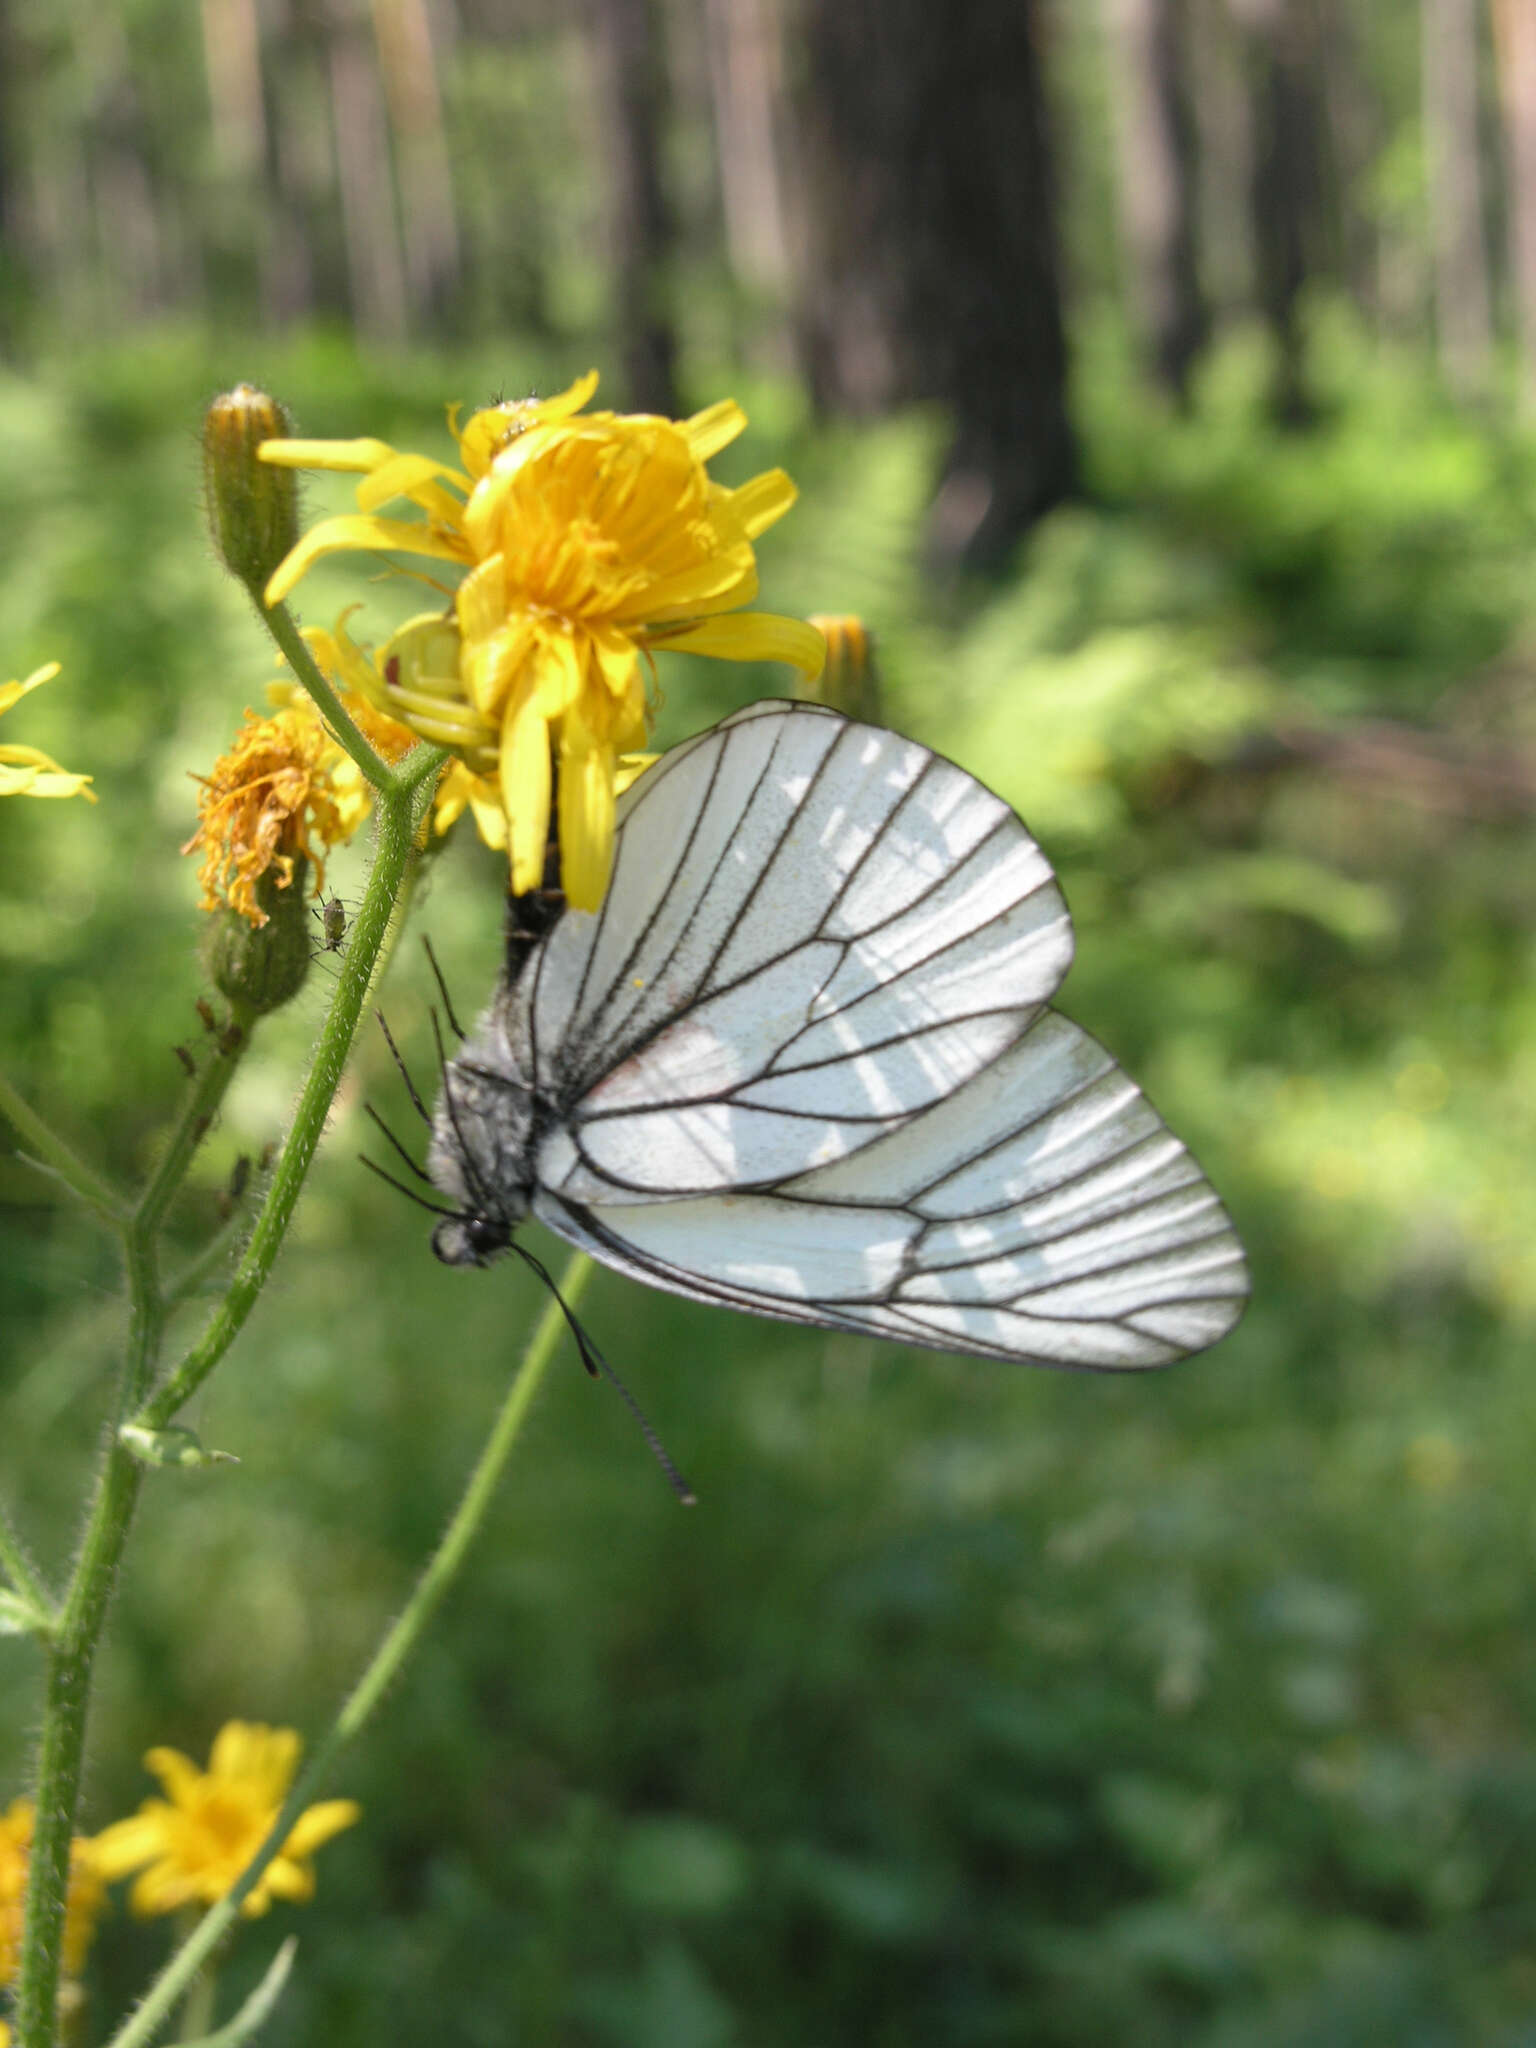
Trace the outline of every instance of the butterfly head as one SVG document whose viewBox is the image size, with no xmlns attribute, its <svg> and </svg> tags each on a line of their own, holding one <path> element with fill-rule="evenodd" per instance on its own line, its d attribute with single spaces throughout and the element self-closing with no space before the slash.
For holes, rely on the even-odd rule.
<svg viewBox="0 0 1536 2048">
<path fill-rule="evenodd" d="M 432 1250 L 439 1260 L 451 1266 L 483 1266 L 508 1249 L 512 1240 L 513 1223 L 501 1217 L 470 1213 L 446 1218 L 432 1232 Z"/>
</svg>

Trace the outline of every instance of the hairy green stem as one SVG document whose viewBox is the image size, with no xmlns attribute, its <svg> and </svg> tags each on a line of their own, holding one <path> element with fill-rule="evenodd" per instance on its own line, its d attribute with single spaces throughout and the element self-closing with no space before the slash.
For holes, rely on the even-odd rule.
<svg viewBox="0 0 1536 2048">
<path fill-rule="evenodd" d="M 56 2036 L 58 1987 L 73 1830 L 78 1800 L 92 1671 L 117 1571 L 142 1479 L 142 1469 L 118 1440 L 116 1429 L 144 1396 L 158 1360 L 166 1313 L 158 1272 L 158 1236 L 164 1213 L 214 1115 L 248 1041 L 248 1016 L 234 1020 L 194 1082 L 163 1157 L 134 1209 L 121 1222 L 130 1304 L 128 1339 L 118 1389 L 114 1431 L 107 1442 L 73 1573 L 49 1640 L 25 1924 L 16 1999 L 18 2048 L 51 2048 Z"/>
<path fill-rule="evenodd" d="M 389 1627 L 331 1727 L 312 1752 L 261 1847 L 229 1894 L 207 1913 L 192 1936 L 160 1974 L 133 2015 L 112 2038 L 108 2048 L 144 2048 L 239 1914 L 240 1906 L 287 1839 L 301 1812 L 321 1787 L 341 1753 L 364 1727 L 423 1633 L 462 1564 L 481 1525 L 536 1394 L 567 1324 L 558 1300 L 552 1297 L 540 1318 L 455 1513 L 402 1613 Z M 591 1271 L 591 1260 L 579 1252 L 572 1257 L 558 1285 L 568 1306 L 578 1303 Z"/>
<path fill-rule="evenodd" d="M 323 713 L 328 726 L 374 788 L 383 793 L 396 787 L 395 773 L 379 756 L 340 701 L 339 695 L 320 669 L 286 605 L 267 606 L 258 588 L 252 585 L 249 592 L 265 625 L 276 641 L 290 667 Z"/>
<path fill-rule="evenodd" d="M 412 852 L 418 822 L 430 793 L 430 780 L 418 772 L 412 788 L 380 797 L 376 812 L 377 847 L 363 902 L 352 924 L 337 987 L 294 1118 L 244 1254 L 229 1287 L 198 1341 L 132 1420 L 139 1428 L 164 1428 L 215 1367 L 244 1324 L 272 1268 L 321 1137 L 353 1040 L 379 952 L 393 923 L 393 913 Z"/>
<path fill-rule="evenodd" d="M 27 1104 L 4 1075 L 0 1073 L 0 1112 L 39 1157 L 38 1161 L 105 1222 L 120 1229 L 128 1212 L 123 1199 Z"/>
</svg>

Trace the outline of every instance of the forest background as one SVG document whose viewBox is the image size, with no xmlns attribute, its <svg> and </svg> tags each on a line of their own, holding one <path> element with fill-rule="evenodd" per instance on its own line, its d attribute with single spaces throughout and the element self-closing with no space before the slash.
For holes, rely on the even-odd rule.
<svg viewBox="0 0 1536 2048">
<path fill-rule="evenodd" d="M 341 1782 L 365 1822 L 324 1852 L 295 1978 L 265 2039 L 707 2048 L 785 2043 L 1527 2044 L 1536 2039 L 1536 1376 L 1536 982 L 1536 10 L 1525 0 L 628 0 L 4 0 L 0 7 L 0 663 L 64 662 L 13 733 L 94 774 L 100 805 L 6 805 L 0 817 L 0 1057 L 9 1075 L 125 1182 L 145 1171 L 180 1091 L 175 1047 L 198 1032 L 193 788 L 272 671 L 198 524 L 195 425 L 207 396 L 243 376 L 276 391 L 309 435 L 370 434 L 447 454 L 442 404 L 554 389 L 596 364 L 607 402 L 677 413 L 734 393 L 753 421 L 725 476 L 784 462 L 803 503 L 760 547 L 768 605 L 862 614 L 881 639 L 885 718 L 978 771 L 1022 811 L 1060 869 L 1080 938 L 1064 1004 L 1141 1078 L 1226 1196 L 1253 1256 L 1253 1308 L 1216 1355 L 1146 1380 L 1017 1372 L 757 1323 L 598 1280 L 585 1309 L 704 1499 L 680 1513 L 618 1404 L 571 1367 L 551 1385 L 470 1571 Z M 152 1742 L 198 1755 L 231 1716 L 320 1728 L 433 1542 L 539 1303 L 527 1274 L 438 1268 L 421 1217 L 359 1168 L 362 1097 L 400 1107 L 386 1051 L 369 1033 L 273 1286 L 192 1421 L 241 1466 L 151 1479 L 103 1666 L 86 1825 L 132 1809 Z M 111 1248 L 10 1152 L 0 1155 L 0 1484 L 41 1555 L 64 1559 L 124 1306 Z M 180 1222 L 189 1249 L 205 1235 L 236 1161 L 280 1136 L 321 1001 L 326 961 L 243 1066 Z M 418 908 L 465 1010 L 491 985 L 499 942 L 497 857 L 464 840 Z M 676 658 L 665 672 L 665 742 L 788 680 Z M 161 1954 L 159 1934 L 118 1913 L 97 1940 L 87 2024 L 119 2010 Z M 0 1642 L 0 1803 L 21 1788 L 34 1725 L 34 1650 Z M 429 1063 L 427 968 L 406 944 L 384 994 L 398 1036 Z M 230 1977 L 251 1981 L 277 1920 L 244 1942 Z M 341 599 L 316 578 L 304 614 L 327 624 Z"/>
</svg>

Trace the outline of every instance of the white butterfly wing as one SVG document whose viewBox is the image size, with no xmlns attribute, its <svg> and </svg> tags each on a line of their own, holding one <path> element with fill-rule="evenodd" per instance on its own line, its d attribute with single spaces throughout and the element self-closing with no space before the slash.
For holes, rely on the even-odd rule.
<svg viewBox="0 0 1536 2048">
<path fill-rule="evenodd" d="M 676 1201 L 580 1204 L 541 1189 L 533 1210 L 550 1227 L 617 1269 L 670 1291 L 775 1317 L 941 1349 L 1043 1364 L 1116 1369 L 1158 1366 L 1218 1341 L 1239 1319 L 1248 1291 L 1244 1253 L 1221 1204 L 1188 1152 L 1096 1040 L 1048 1010 L 981 1075 L 892 1134 L 838 1162 L 768 1189 Z"/>
<path fill-rule="evenodd" d="M 537 1179 L 549 1192 L 575 1204 L 637 1203 L 774 1186 L 867 1149 L 980 1074 L 1029 1026 L 1071 962 L 1071 922 L 1044 855 L 1008 807 L 963 771 L 904 738 L 810 706 L 760 703 L 674 752 L 643 777 L 621 808 L 612 883 L 599 913 L 565 913 L 514 990 L 508 1036 L 562 1119 L 538 1153 Z"/>
</svg>

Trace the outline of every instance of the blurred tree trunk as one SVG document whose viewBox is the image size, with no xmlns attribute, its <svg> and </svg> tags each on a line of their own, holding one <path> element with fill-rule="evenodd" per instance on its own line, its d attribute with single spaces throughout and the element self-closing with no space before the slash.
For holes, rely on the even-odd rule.
<svg viewBox="0 0 1536 2048">
<path fill-rule="evenodd" d="M 674 231 L 661 174 L 661 140 L 666 109 L 665 70 L 659 44 L 660 25 L 650 0 L 589 0 L 594 64 L 607 161 L 607 197 L 615 315 L 629 404 L 639 410 L 674 415 L 679 411 L 675 380 L 676 340 L 668 303 Z"/>
<path fill-rule="evenodd" d="M 1136 319 L 1157 380 L 1182 404 L 1186 401 L 1190 368 L 1208 339 L 1209 321 L 1199 279 L 1197 252 L 1197 154 L 1186 57 L 1187 25 L 1185 0 L 1107 0 L 1105 15 L 1107 55 L 1115 101 L 1119 212 Z"/>
<path fill-rule="evenodd" d="M 460 265 L 458 228 L 431 21 L 422 0 L 372 0 L 373 19 L 384 89 L 394 138 L 404 245 L 405 280 L 414 330 L 445 331 L 458 325 Z"/>
<path fill-rule="evenodd" d="M 1304 377 L 1304 341 L 1299 322 L 1299 298 L 1310 271 L 1321 201 L 1323 118 L 1312 26 L 1304 0 L 1233 0 L 1234 13 L 1246 30 L 1253 109 L 1253 154 L 1250 191 L 1257 299 L 1277 348 L 1272 408 L 1284 424 L 1303 425 L 1312 415 Z"/>
<path fill-rule="evenodd" d="M 1067 414 L 1053 175 L 1033 0 L 948 0 L 805 0 L 804 212 L 811 237 L 803 280 L 802 343 L 811 389 L 822 406 L 868 414 L 911 399 L 942 399 L 954 422 L 954 436 L 931 523 L 930 540 L 940 562 L 986 568 L 1002 561 L 1028 526 L 1076 487 L 1076 450 Z"/>
<path fill-rule="evenodd" d="M 1517 302 L 1522 361 L 1522 396 L 1527 409 L 1536 409 L 1536 11 L 1531 0 L 1495 0 L 1494 18 L 1507 163 L 1510 265 Z"/>
<path fill-rule="evenodd" d="M 374 42 L 368 22 L 351 0 L 327 0 L 329 81 L 339 189 L 354 324 L 362 338 L 394 342 L 403 338 L 407 330 L 405 275 L 393 197 L 394 180 Z"/>
<path fill-rule="evenodd" d="M 200 9 L 214 172 L 214 204 L 203 213 L 203 232 L 211 275 L 210 288 L 221 311 L 238 306 L 249 315 L 269 304 L 271 203 L 265 177 L 269 154 L 261 69 L 260 32 L 254 0 L 202 0 Z"/>
<path fill-rule="evenodd" d="M 20 199 L 22 156 L 18 135 L 24 56 L 20 27 L 9 0 L 0 0 L 0 360 L 14 361 L 19 354 L 24 305 L 31 267 L 24 248 L 23 206 Z"/>
<path fill-rule="evenodd" d="M 1245 51 L 1227 0 L 1184 0 L 1190 20 L 1186 56 L 1191 70 L 1193 110 L 1197 126 L 1198 232 L 1204 287 L 1216 315 L 1252 309 L 1254 294 L 1253 226 L 1249 195 L 1252 182 L 1252 106 L 1245 82 Z"/>
<path fill-rule="evenodd" d="M 1489 289 L 1483 216 L 1478 108 L 1478 0 L 1421 0 L 1421 81 L 1439 356 L 1448 381 L 1459 393 L 1473 394 L 1486 383 L 1491 348 Z"/>
<path fill-rule="evenodd" d="M 775 119 L 782 69 L 778 14 L 773 0 L 703 0 L 710 83 L 727 249 L 733 274 L 747 290 L 778 295 L 785 289 L 789 270 L 785 210 Z"/>
</svg>

